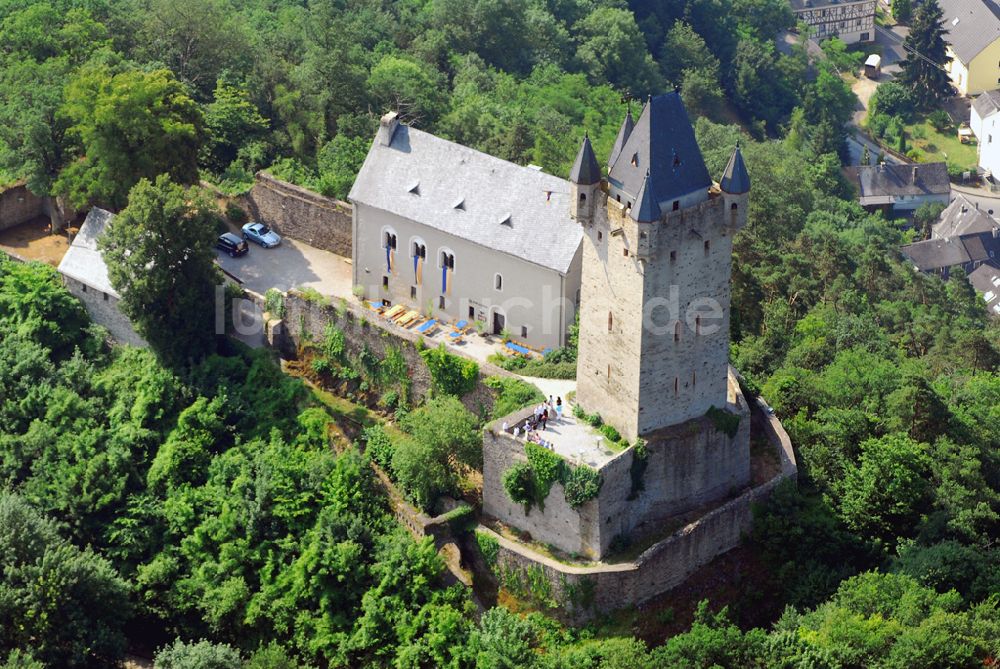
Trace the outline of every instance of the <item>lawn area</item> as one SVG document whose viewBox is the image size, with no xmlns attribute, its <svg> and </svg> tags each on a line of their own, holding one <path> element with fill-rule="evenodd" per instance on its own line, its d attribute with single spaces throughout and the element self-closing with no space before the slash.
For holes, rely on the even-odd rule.
<svg viewBox="0 0 1000 669">
<path fill-rule="evenodd" d="M 944 133 L 939 132 L 925 119 L 921 119 L 916 123 L 905 126 L 908 147 L 921 151 L 917 162 L 936 162 L 943 161 L 961 168 L 975 170 L 978 160 L 976 144 L 962 144 L 959 140 L 955 128 L 950 128 Z"/>
</svg>

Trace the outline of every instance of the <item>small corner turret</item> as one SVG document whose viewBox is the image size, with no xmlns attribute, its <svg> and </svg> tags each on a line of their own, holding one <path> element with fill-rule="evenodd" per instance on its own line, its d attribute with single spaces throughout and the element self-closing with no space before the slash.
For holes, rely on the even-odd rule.
<svg viewBox="0 0 1000 669">
<path fill-rule="evenodd" d="M 740 148 L 738 141 L 734 150 L 719 182 L 719 186 L 725 200 L 727 209 L 729 213 L 729 226 L 733 232 L 743 227 L 747 220 L 747 208 L 751 186 L 751 182 Z"/>
<path fill-rule="evenodd" d="M 571 184 L 571 217 L 588 223 L 592 221 L 595 205 L 596 196 L 601 184 L 602 174 L 590 141 L 586 133 L 569 176 L 569 180 Z"/>
</svg>

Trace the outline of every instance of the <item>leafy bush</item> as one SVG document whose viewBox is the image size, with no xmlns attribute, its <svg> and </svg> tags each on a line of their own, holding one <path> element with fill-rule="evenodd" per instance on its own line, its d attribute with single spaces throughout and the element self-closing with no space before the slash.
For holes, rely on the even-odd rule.
<svg viewBox="0 0 1000 669">
<path fill-rule="evenodd" d="M 361 440 L 364 445 L 364 449 L 370 458 L 386 471 L 390 473 L 394 447 L 393 442 L 381 424 L 376 424 L 364 429 L 361 434 Z"/>
<path fill-rule="evenodd" d="M 325 375 L 329 374 L 333 371 L 333 367 L 330 361 L 325 358 L 314 358 L 311 364 L 311 367 L 314 372 L 319 375 Z"/>
<path fill-rule="evenodd" d="M 572 508 L 576 508 L 598 496 L 602 482 L 600 474 L 595 470 L 585 465 L 581 465 L 572 470 L 568 475 L 564 484 L 564 490 L 565 498 Z"/>
<path fill-rule="evenodd" d="M 243 665 L 239 651 L 226 644 L 214 644 L 205 640 L 189 643 L 176 639 L 173 643 L 159 650 L 156 655 L 154 662 L 154 669 L 241 669 Z"/>
<path fill-rule="evenodd" d="M 602 434 L 611 442 L 618 443 L 622 438 L 617 429 L 612 426 L 607 424 L 602 424 L 599 429 Z"/>
<path fill-rule="evenodd" d="M 524 505 L 528 510 L 535 499 L 535 483 L 531 466 L 524 462 L 517 462 L 503 474 L 502 483 L 510 499 L 516 503 Z"/>
<path fill-rule="evenodd" d="M 246 211 L 234 202 L 231 201 L 226 204 L 225 213 L 227 219 L 234 224 L 241 225 L 248 221 L 248 217 Z"/>
<path fill-rule="evenodd" d="M 305 287 L 299 286 L 296 289 L 300 296 L 308 302 L 321 306 L 329 306 L 330 302 L 328 298 L 322 295 L 317 289 L 310 287 Z"/>
<path fill-rule="evenodd" d="M 929 114 L 927 118 L 928 121 L 935 130 L 940 133 L 944 133 L 950 130 L 953 124 L 951 118 L 946 111 L 939 109 Z"/>
<path fill-rule="evenodd" d="M 440 520 L 447 523 L 452 532 L 457 534 L 469 531 L 475 523 L 475 516 L 473 508 L 468 504 L 463 503 L 451 510 L 441 515 Z"/>
<path fill-rule="evenodd" d="M 283 293 L 275 288 L 269 288 L 264 295 L 264 307 L 265 311 L 279 318 L 285 318 L 286 312 Z"/>
<path fill-rule="evenodd" d="M 442 343 L 438 348 L 425 350 L 420 352 L 430 371 L 432 382 L 432 388 L 436 393 L 461 397 L 472 391 L 475 387 L 479 373 L 478 364 L 473 361 L 448 353 Z"/>
<path fill-rule="evenodd" d="M 557 481 L 564 480 L 566 463 L 559 455 L 537 444 L 525 442 L 525 450 L 536 484 L 537 500 L 540 504 L 550 493 L 552 485 Z"/>
<path fill-rule="evenodd" d="M 322 343 L 322 349 L 325 356 L 331 360 L 342 363 L 345 349 L 345 335 L 342 331 L 330 322 L 326 326 Z"/>
<path fill-rule="evenodd" d="M 545 398 L 536 387 L 520 379 L 496 376 L 491 376 L 483 381 L 486 385 L 497 392 L 493 406 L 492 415 L 493 419 L 506 416 L 524 407 L 542 402 Z"/>
<path fill-rule="evenodd" d="M 499 552 L 500 545 L 498 539 L 491 535 L 481 531 L 477 531 L 475 535 L 477 544 L 485 562 L 491 569 L 495 566 Z"/>
<path fill-rule="evenodd" d="M 528 359 L 521 357 L 508 356 L 495 352 L 488 357 L 488 361 L 507 371 L 516 372 L 521 375 L 540 378 L 563 379 L 576 379 L 576 363 L 561 356 L 551 360 L 547 357 L 543 359 Z"/>
</svg>

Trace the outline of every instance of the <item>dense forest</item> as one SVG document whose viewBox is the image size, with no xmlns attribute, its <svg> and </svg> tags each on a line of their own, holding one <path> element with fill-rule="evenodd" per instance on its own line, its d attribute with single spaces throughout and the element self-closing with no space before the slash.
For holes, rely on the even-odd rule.
<svg viewBox="0 0 1000 669">
<path fill-rule="evenodd" d="M 243 190 L 261 167 L 334 196 L 346 194 L 383 110 L 397 107 L 408 122 L 508 159 L 564 174 L 586 129 L 603 156 L 631 99 L 678 85 L 692 114 L 710 173 L 718 175 L 739 138 L 754 182 L 747 227 L 735 241 L 732 358 L 747 382 L 774 406 L 794 441 L 802 476 L 761 509 L 748 547 L 756 566 L 727 609 L 710 600 L 696 609 L 686 632 L 643 640 L 605 620 L 574 631 L 543 615 L 495 607 L 479 615 L 466 589 L 443 585 L 444 567 L 431 542 L 417 543 L 397 525 L 368 465 L 376 448 L 328 448 L 338 419 L 267 355 L 222 342 L 197 360 L 108 345 L 50 267 L 6 262 L 0 265 L 0 668 L 114 666 L 130 647 L 156 652 L 157 669 L 336 667 L 768 667 L 983 667 L 1000 658 L 1000 335 L 962 275 L 946 281 L 912 272 L 895 250 L 915 233 L 857 207 L 837 156 L 855 99 L 829 60 L 775 50 L 773 35 L 792 22 L 784 0 L 691 0 L 664 2 L 597 0 L 346 0 L 339 1 L 1 0 L 0 5 L 0 161 L 7 179 L 25 178 L 35 193 L 121 209 L 133 201 L 188 202 L 161 174 L 183 185 L 205 179 L 231 191 Z M 465 442 L 479 421 L 442 399 L 415 410 L 445 414 Z M 424 454 L 413 450 L 382 461 L 405 486 Z"/>
</svg>

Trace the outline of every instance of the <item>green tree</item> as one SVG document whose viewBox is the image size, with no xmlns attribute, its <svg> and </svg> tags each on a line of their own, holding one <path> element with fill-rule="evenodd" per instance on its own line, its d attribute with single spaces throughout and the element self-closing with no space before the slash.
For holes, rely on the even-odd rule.
<svg viewBox="0 0 1000 669">
<path fill-rule="evenodd" d="M 923 0 L 916 9 L 909 33 L 903 42 L 908 55 L 901 63 L 902 71 L 899 76 L 900 82 L 909 88 L 917 105 L 926 109 L 934 108 L 951 95 L 952 87 L 945 66 L 949 59 L 946 52 L 946 44 L 944 38 L 943 13 L 937 0 Z"/>
<path fill-rule="evenodd" d="M 243 669 L 243 664 L 239 651 L 226 644 L 214 644 L 206 640 L 189 643 L 176 639 L 174 642 L 158 650 L 154 659 L 154 669 Z"/>
<path fill-rule="evenodd" d="M 99 243 L 104 255 L 112 284 L 121 295 L 120 308 L 159 355 L 172 363 L 199 358 L 212 351 L 215 341 L 215 304 L 221 292 L 221 276 L 215 264 L 213 246 L 216 235 L 214 205 L 203 196 L 173 183 L 166 175 L 161 175 L 153 182 L 143 179 L 131 190 L 128 207 L 119 214 Z"/>
<path fill-rule="evenodd" d="M 268 127 L 268 120 L 263 117 L 250 99 L 248 91 L 229 84 L 220 79 L 216 85 L 213 101 L 205 106 L 204 117 L 206 140 L 201 153 L 201 163 L 216 173 L 220 173 L 234 161 L 240 151 L 248 145 L 261 140 Z"/>
<path fill-rule="evenodd" d="M 909 23 L 913 14 L 912 0 L 893 0 L 891 7 L 893 17 L 899 22 L 905 24 Z"/>
<path fill-rule="evenodd" d="M 197 104 L 186 94 L 185 87 L 167 70 L 112 72 L 106 65 L 85 67 L 67 86 L 66 97 L 61 113 L 72 122 L 69 132 L 80 141 L 81 157 L 65 166 L 53 187 L 56 192 L 69 194 L 71 200 L 78 208 L 90 203 L 101 203 L 114 208 L 125 206 L 130 189 L 142 178 L 151 179 L 166 173 L 179 183 L 193 183 L 198 179 L 197 158 L 202 138 L 202 116 Z"/>
<path fill-rule="evenodd" d="M 655 63 L 646 48 L 645 42 L 632 13 L 625 9 L 610 7 L 597 7 L 577 24 L 578 42 L 576 57 L 593 83 L 607 83 L 627 89 L 636 96 L 658 91 L 662 84 Z"/>
<path fill-rule="evenodd" d="M 367 82 L 367 87 L 380 111 L 399 111 L 402 120 L 418 127 L 431 126 L 444 113 L 447 103 L 444 78 L 432 68 L 424 64 L 394 55 L 385 55 L 372 69 Z"/>
<path fill-rule="evenodd" d="M 90 324 L 90 319 L 80 303 L 64 288 L 56 271 L 52 267 L 39 263 L 18 263 L 8 260 L 0 260 L 0 329 L 20 333 L 50 350 L 58 357 L 68 356 L 76 345 L 86 344 L 83 335 L 85 330 Z"/>
<path fill-rule="evenodd" d="M 403 426 L 412 438 L 399 443 L 392 457 L 392 469 L 403 486 L 422 507 L 429 508 L 439 494 L 455 491 L 461 470 L 465 467 L 481 468 L 482 453 L 476 418 L 455 397 L 440 397 L 432 400 L 407 416 Z"/>
<path fill-rule="evenodd" d="M 0 650 L 32 648 L 32 656 L 47 666 L 69 667 L 112 666 L 122 659 L 125 648 L 124 626 L 130 615 L 127 586 L 107 561 L 88 550 L 81 550 L 60 537 L 55 523 L 41 515 L 16 494 L 0 491 L 0 561 L 4 566 L 4 576 L 0 583 Z"/>
</svg>

